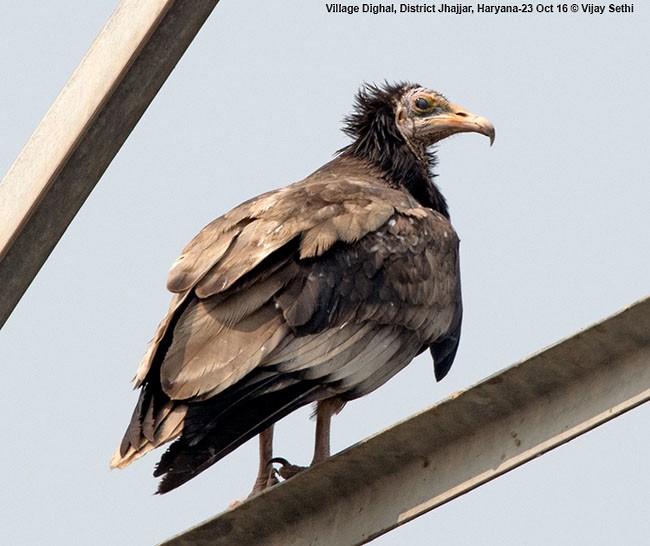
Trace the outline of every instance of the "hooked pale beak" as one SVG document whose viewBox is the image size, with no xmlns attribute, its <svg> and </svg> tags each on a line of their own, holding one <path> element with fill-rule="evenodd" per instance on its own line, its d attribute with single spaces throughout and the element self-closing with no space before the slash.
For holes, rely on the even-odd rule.
<svg viewBox="0 0 650 546">
<path fill-rule="evenodd" d="M 471 113 L 465 109 L 452 103 L 448 103 L 449 111 L 444 112 L 429 119 L 428 122 L 432 130 L 431 132 L 436 138 L 436 142 L 454 134 L 464 132 L 474 132 L 482 134 L 489 137 L 491 146 L 495 139 L 495 130 L 494 126 L 488 119 Z"/>
</svg>

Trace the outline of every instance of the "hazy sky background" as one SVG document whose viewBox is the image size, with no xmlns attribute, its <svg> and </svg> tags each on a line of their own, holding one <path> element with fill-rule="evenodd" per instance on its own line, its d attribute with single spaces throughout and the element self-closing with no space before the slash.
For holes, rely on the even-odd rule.
<svg viewBox="0 0 650 546">
<path fill-rule="evenodd" d="M 323 0 L 245 1 L 222 0 L 109 168 L 1 332 L 0 337 L 2 438 L 0 496 L 0 543 L 8 545 L 153 544 L 218 513 L 250 490 L 255 473 L 257 446 L 252 441 L 183 487 L 163 497 L 151 495 L 157 485 L 151 474 L 159 453 L 151 454 L 124 471 L 109 471 L 108 460 L 121 438 L 136 400 L 129 381 L 170 299 L 164 288 L 167 270 L 185 244 L 205 224 L 247 198 L 307 176 L 347 142 L 339 129 L 361 81 L 410 80 L 437 89 L 453 101 L 492 120 L 498 132 L 494 147 L 479 135 L 458 135 L 439 146 L 438 181 L 449 202 L 461 243 L 465 317 L 460 351 L 448 378 L 436 385 L 429 356 L 423 356 L 374 394 L 348 405 L 333 425 L 333 447 L 336 452 L 596 321 L 648 294 L 650 271 L 650 183 L 648 173 L 650 110 L 650 6 L 636 1 L 633 14 L 431 15 L 328 15 Z M 647 543 L 650 526 L 650 406 L 644 406 L 374 541 L 378 545 L 599 545 Z M 23 1 L 1 4 L 0 171 L 5 173 L 118 3 L 114 0 Z M 278 426 L 275 451 L 296 463 L 310 461 L 313 427 L 306 407 Z"/>
</svg>

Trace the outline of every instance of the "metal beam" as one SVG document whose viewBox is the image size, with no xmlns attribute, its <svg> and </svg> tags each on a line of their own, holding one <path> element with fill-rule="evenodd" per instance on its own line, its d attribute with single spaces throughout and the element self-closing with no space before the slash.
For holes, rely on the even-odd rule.
<svg viewBox="0 0 650 546">
<path fill-rule="evenodd" d="M 123 0 L 118 7 L 0 184 L 0 287 L 0 328 L 3 325 L 83 203 L 219 0 Z"/>
<path fill-rule="evenodd" d="M 343 546 L 362 544 L 533 459 L 650 399 L 650 298 L 646 298 L 613 316 L 519 363 L 360 443 L 252 499 L 165 542 L 161 546 L 212 546 L 238 544 L 263 544 L 268 546 L 329 545 Z"/>
</svg>

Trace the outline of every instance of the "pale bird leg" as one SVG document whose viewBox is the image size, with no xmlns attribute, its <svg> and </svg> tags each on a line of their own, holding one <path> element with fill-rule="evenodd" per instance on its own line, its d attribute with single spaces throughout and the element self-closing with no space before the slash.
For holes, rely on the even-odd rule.
<svg viewBox="0 0 650 546">
<path fill-rule="evenodd" d="M 252 490 L 248 497 L 249 498 L 257 494 L 278 482 L 273 467 L 269 464 L 272 458 L 273 452 L 273 425 L 272 425 L 259 434 L 259 458 L 258 473 Z"/>
<path fill-rule="evenodd" d="M 329 458 L 330 454 L 330 443 L 331 421 L 332 416 L 339 413 L 346 403 L 334 398 L 323 400 L 318 402 L 316 412 L 316 425 L 314 454 L 310 466 L 317 464 Z"/>
<path fill-rule="evenodd" d="M 267 488 L 277 483 L 276 470 L 271 466 L 273 445 L 273 425 L 272 425 L 259 434 L 259 456 L 258 473 L 251 493 L 244 499 L 238 499 L 234 500 L 229 504 L 229 508 L 232 508 L 260 493 Z"/>
</svg>

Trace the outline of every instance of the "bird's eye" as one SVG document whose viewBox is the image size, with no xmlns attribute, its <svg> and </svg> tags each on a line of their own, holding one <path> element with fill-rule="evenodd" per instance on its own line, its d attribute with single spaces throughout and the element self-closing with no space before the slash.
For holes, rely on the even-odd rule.
<svg viewBox="0 0 650 546">
<path fill-rule="evenodd" d="M 414 109 L 420 113 L 427 113 L 433 110 L 434 106 L 433 102 L 431 99 L 424 97 L 418 97 L 414 99 L 413 104 Z"/>
</svg>

